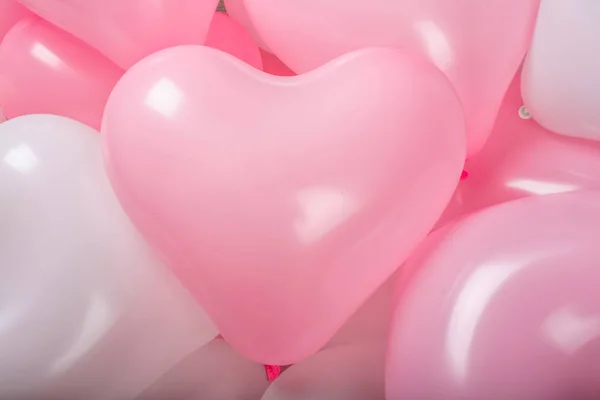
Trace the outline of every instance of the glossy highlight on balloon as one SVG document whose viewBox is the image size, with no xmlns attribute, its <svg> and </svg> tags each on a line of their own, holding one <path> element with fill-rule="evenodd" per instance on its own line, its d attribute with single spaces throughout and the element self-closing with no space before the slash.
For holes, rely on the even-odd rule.
<svg viewBox="0 0 600 400">
<path fill-rule="evenodd" d="M 301 73 L 311 70 L 345 53 L 362 48 L 381 46 L 415 50 L 424 55 L 448 76 L 463 102 L 467 123 L 468 147 L 467 153 L 470 158 L 481 149 L 491 131 L 496 114 L 506 90 L 529 48 L 538 7 L 540 0 L 381 0 L 374 4 L 368 1 L 326 0 L 245 0 L 244 5 L 253 24 L 272 52 L 294 71 Z"/>
<path fill-rule="evenodd" d="M 578 191 L 521 199 L 491 207 L 458 220 L 433 233 L 419 248 L 404 267 L 405 277 L 400 279 L 388 346 L 386 378 L 386 394 L 389 399 L 437 398 L 443 392 L 443 399 L 521 399 L 536 400 L 595 399 L 600 393 L 600 297 L 598 293 L 600 248 L 597 242 L 600 232 L 600 191 Z"/>
<path fill-rule="evenodd" d="M 184 46 L 161 51 L 128 70 L 109 97 L 102 128 L 107 166 L 112 184 L 125 210 L 150 243 L 168 258 L 171 268 L 215 322 L 226 341 L 243 355 L 262 364 L 287 365 L 314 355 L 392 273 L 433 226 L 448 201 L 460 177 L 465 153 L 464 118 L 459 100 L 444 75 L 420 56 L 385 48 L 361 50 L 342 57 L 310 73 L 289 78 L 266 74 L 220 51 L 201 46 Z"/>
<path fill-rule="evenodd" d="M 100 124 L 106 101 L 112 89 L 124 71 L 89 46 L 47 22 L 34 16 L 22 20 L 9 31 L 0 45 L 0 103 L 8 119 L 29 114 L 51 114 L 69 117 L 96 129 L 100 129 Z"/>
<path fill-rule="evenodd" d="M 83 124 L 63 117 L 47 115 L 30 115 L 12 119 L 0 125 L 0 399 L 92 399 L 132 399 L 190 353 L 212 340 L 218 334 L 211 321 L 190 295 L 168 271 L 134 228 L 120 206 L 110 186 L 103 164 L 99 134 Z"/>
<path fill-rule="evenodd" d="M 142 58 L 162 49 L 179 45 L 204 44 L 208 31 L 219 0 L 103 0 L 99 1 L 75 0 L 18 0 L 21 4 L 46 20 L 77 37 L 95 48 L 122 68 L 127 69 Z"/>
</svg>

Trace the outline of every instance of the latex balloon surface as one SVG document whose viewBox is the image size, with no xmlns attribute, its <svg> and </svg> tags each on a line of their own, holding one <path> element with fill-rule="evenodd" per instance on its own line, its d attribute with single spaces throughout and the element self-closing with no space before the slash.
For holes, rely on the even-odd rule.
<svg viewBox="0 0 600 400">
<path fill-rule="evenodd" d="M 258 46 L 251 35 L 246 31 L 242 25 L 224 13 L 219 12 L 214 15 L 207 37 L 205 45 L 228 53 L 256 68 L 262 69 L 262 60 L 261 53 Z"/>
<path fill-rule="evenodd" d="M 18 1 L 40 16 L 91 45 L 123 68 L 128 68 L 142 58 L 159 50 L 177 45 L 194 44 L 204 44 L 218 1 L 218 0 L 105 0 L 98 1 L 80 0 L 20 0 Z"/>
<path fill-rule="evenodd" d="M 6 33 L 21 19 L 31 15 L 25 8 L 20 5 L 14 0 L 0 0 L 0 43 Z"/>
<path fill-rule="evenodd" d="M 232 400 L 260 400 L 269 384 L 266 377 L 264 366 L 245 359 L 237 353 L 222 339 L 217 339 L 199 349 L 178 364 L 170 371 L 158 380 L 136 400 L 162 400 L 166 399 L 175 400 Z"/>
<path fill-rule="evenodd" d="M 104 171 L 98 133 L 80 123 L 59 116 L 31 115 L 10 120 L 0 124 L 0 277 L 0 398 L 47 399 L 132 399 L 184 357 L 213 338 L 217 332 L 210 321 L 189 295 L 161 264 L 127 219 L 112 191 Z"/>
<path fill-rule="evenodd" d="M 413 49 L 425 55 L 449 77 L 461 98 L 467 119 L 468 155 L 472 155 L 481 149 L 492 128 L 495 117 L 505 92 L 529 48 L 539 0 L 380 0 L 376 1 L 320 0 L 245 0 L 244 4 L 255 27 L 274 54 L 293 70 L 300 73 L 313 69 L 347 52 L 366 47 L 381 46 Z"/>
<path fill-rule="evenodd" d="M 31 17 L 21 21 L 9 31 L 0 46 L 0 104 L 8 118 L 31 114 L 43 113 L 59 115 L 74 119 L 99 130 L 103 111 L 110 92 L 124 71 L 96 51 L 69 34 L 36 17 Z"/>
<path fill-rule="evenodd" d="M 457 216 L 478 210 L 485 207 L 519 198 L 588 189 L 600 189 L 600 146 L 593 142 L 561 136 L 548 131 L 531 119 L 523 119 L 518 112 L 523 104 L 520 93 L 520 79 L 517 75 L 504 100 L 491 136 L 483 150 L 476 156 L 466 162 L 465 169 L 469 174 L 468 179 L 461 181 L 448 207 L 437 225 L 442 225 Z"/>
<path fill-rule="evenodd" d="M 534 119 L 549 130 L 564 135 L 600 141 L 600 53 L 597 48 L 600 38 L 600 2 L 592 0 L 569 1 L 561 0 L 542 0 L 533 43 L 524 66 L 522 88 L 526 106 Z"/>
<path fill-rule="evenodd" d="M 600 191 L 580 191 L 522 199 L 492 207 L 462 219 L 433 233 L 415 253 L 406 267 L 409 279 L 401 281 L 390 335 L 387 360 L 386 391 L 389 399 L 524 399 L 531 400 L 594 399 L 600 396 L 600 294 L 598 290 L 600 275 L 598 238 L 600 234 Z"/>
<path fill-rule="evenodd" d="M 385 342 L 376 344 L 362 345 L 346 345 L 323 350 L 306 360 L 290 367 L 275 381 L 271 384 L 261 400 L 384 400 L 384 390 Z"/>
<path fill-rule="evenodd" d="M 435 223 L 449 199 L 462 171 L 465 144 L 464 123 L 460 104 L 447 79 L 429 63 L 415 55 L 384 48 L 353 52 L 311 73 L 292 77 L 271 76 L 219 51 L 201 46 L 185 46 L 162 51 L 135 66 L 119 81 L 108 101 L 103 123 L 107 163 L 113 185 L 129 216 L 152 244 L 167 256 L 174 271 L 207 311 L 226 340 L 243 355 L 263 364 L 288 365 L 314 354 L 392 273 Z"/>
<path fill-rule="evenodd" d="M 226 8 L 227 14 L 232 18 L 239 22 L 253 37 L 254 39 L 262 49 L 269 51 L 269 48 L 259 36 L 250 19 L 244 5 L 244 0 L 228 0 L 224 1 Z"/>
<path fill-rule="evenodd" d="M 293 76 L 297 74 L 290 69 L 278 58 L 273 54 L 267 51 L 261 49 L 262 62 L 263 66 L 263 71 L 270 74 L 280 76 Z"/>
</svg>

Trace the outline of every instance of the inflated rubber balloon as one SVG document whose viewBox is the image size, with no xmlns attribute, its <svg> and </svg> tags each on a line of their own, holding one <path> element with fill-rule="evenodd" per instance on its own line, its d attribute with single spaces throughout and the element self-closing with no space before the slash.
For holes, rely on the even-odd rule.
<svg viewBox="0 0 600 400">
<path fill-rule="evenodd" d="M 203 44 L 216 8 L 218 0 L 95 0 L 17 0 L 38 15 L 88 43 L 123 68 L 128 68 L 142 58 L 159 50 L 177 45 L 194 44 Z"/>
<path fill-rule="evenodd" d="M 352 345 L 340 346 L 323 350 L 306 360 L 290 367 L 275 381 L 271 384 L 261 400 L 384 400 L 385 341 L 375 344 Z"/>
<path fill-rule="evenodd" d="M 600 146 L 593 142 L 561 136 L 548 131 L 531 119 L 524 119 L 521 107 L 523 103 L 520 94 L 520 80 L 518 76 L 511 85 L 498 116 L 493 132 L 485 147 L 478 155 L 467 161 L 465 168 L 469 175 L 467 179 L 461 181 L 447 209 L 438 224 L 442 225 L 457 216 L 499 203 L 524 197 L 574 191 L 584 189 L 600 189 Z"/>
<path fill-rule="evenodd" d="M 258 45 L 263 49 L 269 51 L 268 47 L 260 37 L 253 26 L 253 25 L 244 6 L 244 0 L 225 0 L 224 3 L 225 3 L 226 11 L 229 16 L 237 21 L 251 34 Z"/>
<path fill-rule="evenodd" d="M 21 21 L 8 32 L 0 46 L 0 103 L 8 119 L 27 114 L 45 113 L 64 116 L 77 120 L 99 130 L 104 107 L 110 93 L 123 71 L 95 50 L 69 34 L 36 17 L 31 17 Z"/>
<path fill-rule="evenodd" d="M 253 362 L 244 358 L 233 350 L 223 339 L 216 339 L 195 352 L 179 363 L 170 371 L 158 380 L 136 400 L 211 400 L 215 399 L 232 400 L 259 400 L 263 395 L 269 384 L 265 374 L 264 366 Z"/>
<path fill-rule="evenodd" d="M 535 120 L 549 130 L 564 135 L 600 141 L 600 54 L 597 49 L 600 38 L 600 2 L 593 0 L 568 1 L 562 0 L 542 0 L 533 43 L 524 66 L 522 87 L 524 99 L 528 110 Z"/>
<path fill-rule="evenodd" d="M 21 19 L 31 15 L 25 8 L 20 5 L 14 0 L 0 0 L 0 43 L 6 33 Z"/>
<path fill-rule="evenodd" d="M 58 116 L 30 115 L 0 123 L 0 399 L 133 399 L 180 360 L 215 337 L 215 328 L 196 303 L 159 261 L 130 223 L 113 193 L 104 170 L 98 133 L 81 123 Z"/>
<path fill-rule="evenodd" d="M 262 60 L 261 53 L 258 46 L 251 35 L 245 30 L 243 26 L 230 17 L 223 13 L 217 12 L 214 16 L 207 37 L 205 45 L 214 48 L 224 51 L 253 66 L 258 69 L 262 69 Z"/>
<path fill-rule="evenodd" d="M 261 49 L 262 62 L 263 66 L 263 71 L 270 74 L 280 76 L 293 76 L 297 74 L 295 73 L 273 54 L 267 51 Z"/>
<path fill-rule="evenodd" d="M 523 199 L 492 207 L 448 225 L 431 235 L 414 254 L 405 268 L 409 278 L 399 283 L 398 299 L 392 321 L 387 358 L 386 389 L 388 399 L 516 399 L 539 400 L 586 399 L 600 398 L 600 264 L 600 191 L 578 191 Z"/>
<path fill-rule="evenodd" d="M 529 47 L 539 0 L 381 0 L 374 2 L 363 0 L 245 0 L 244 4 L 255 27 L 274 54 L 298 74 L 313 69 L 349 51 L 371 46 L 389 46 L 416 50 L 425 55 L 450 78 L 463 102 L 467 119 L 468 155 L 472 155 L 481 149 L 490 132 L 503 96 Z"/>
<path fill-rule="evenodd" d="M 463 166 L 465 143 L 464 121 L 460 103 L 444 74 L 419 56 L 387 48 L 367 49 L 348 54 L 311 73 L 290 77 L 277 77 L 257 70 L 229 55 L 204 46 L 183 46 L 162 51 L 137 64 L 122 77 L 108 100 L 103 123 L 107 165 L 113 186 L 129 216 L 149 241 L 167 257 L 175 273 L 208 312 L 229 344 L 249 359 L 269 365 L 288 365 L 316 353 L 393 272 L 434 225 L 456 187 Z"/>
</svg>

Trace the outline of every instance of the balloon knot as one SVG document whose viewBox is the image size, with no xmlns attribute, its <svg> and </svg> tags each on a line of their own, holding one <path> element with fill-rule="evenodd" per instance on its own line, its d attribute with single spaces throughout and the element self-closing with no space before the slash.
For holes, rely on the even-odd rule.
<svg viewBox="0 0 600 400">
<path fill-rule="evenodd" d="M 463 170 L 461 174 L 460 180 L 464 180 L 468 178 L 469 177 L 469 173 L 465 170 Z"/>
<path fill-rule="evenodd" d="M 269 365 L 265 365 L 265 369 L 267 377 L 268 382 L 272 382 L 280 375 L 281 371 L 281 370 L 280 366 Z"/>
</svg>

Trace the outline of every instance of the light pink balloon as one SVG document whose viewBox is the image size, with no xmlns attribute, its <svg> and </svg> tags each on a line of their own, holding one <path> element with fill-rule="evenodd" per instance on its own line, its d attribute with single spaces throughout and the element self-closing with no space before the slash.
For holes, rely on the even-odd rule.
<svg viewBox="0 0 600 400">
<path fill-rule="evenodd" d="M 275 381 L 271 384 L 261 400 L 384 400 L 385 352 L 385 340 L 379 343 L 370 344 L 338 346 L 333 348 L 323 350 L 306 360 L 290 367 Z"/>
<path fill-rule="evenodd" d="M 535 400 L 600 399 L 600 266 L 600 245 L 600 192 L 574 192 L 522 199 L 496 206 L 462 219 L 434 233 L 417 251 L 406 267 L 413 279 L 402 282 L 391 330 L 387 357 L 386 390 L 389 399 L 520 399 Z"/>
<path fill-rule="evenodd" d="M 204 346 L 183 360 L 170 371 L 158 380 L 135 400 L 194 400 L 260 400 L 269 385 L 265 372 L 264 366 L 253 362 L 244 358 L 237 353 L 222 339 L 215 339 L 214 341 Z"/>
<path fill-rule="evenodd" d="M 8 33 L 0 46 L 0 103 L 8 119 L 27 114 L 44 113 L 66 116 L 84 123 L 99 130 L 104 107 L 110 93 L 123 71 L 96 51 L 65 32 L 36 17 L 32 17 L 21 21 Z"/>
<path fill-rule="evenodd" d="M 214 15 L 207 37 L 205 45 L 214 48 L 224 51 L 253 66 L 258 69 L 262 69 L 262 62 L 261 53 L 256 43 L 252 37 L 244 27 L 224 13 L 219 12 Z"/>
<path fill-rule="evenodd" d="M 493 123 L 504 94 L 529 47 L 539 0 L 380 0 L 375 3 L 364 0 L 245 0 L 246 9 L 260 35 L 279 58 L 297 73 L 305 72 L 347 52 L 365 47 L 384 46 L 414 49 L 425 55 L 450 78 L 463 102 L 467 119 L 468 157 L 481 149 L 492 128 Z"/>
<path fill-rule="evenodd" d="M 6 33 L 21 19 L 31 15 L 26 9 L 13 0 L 0 0 L 0 43 Z"/>
<path fill-rule="evenodd" d="M 225 0 L 224 2 L 226 9 L 228 15 L 232 18 L 239 22 L 253 37 L 256 42 L 261 48 L 265 50 L 270 51 L 268 47 L 264 41 L 260 38 L 253 25 L 244 6 L 244 0 Z"/>
<path fill-rule="evenodd" d="M 263 66 L 263 71 L 270 74 L 280 76 L 293 76 L 297 74 L 295 73 L 273 54 L 267 51 L 261 49 L 262 62 Z"/>
<path fill-rule="evenodd" d="M 523 103 L 520 94 L 520 79 L 517 75 L 507 94 L 497 119 L 492 135 L 484 148 L 478 155 L 467 161 L 465 168 L 469 174 L 468 179 L 461 181 L 448 207 L 439 223 L 441 225 L 457 216 L 499 203 L 524 197 L 541 195 L 587 189 L 600 188 L 600 146 L 593 142 L 564 137 L 551 133 L 530 119 L 520 118 L 519 110 Z"/>
<path fill-rule="evenodd" d="M 128 68 L 142 58 L 159 50 L 173 46 L 188 44 L 203 44 L 219 0 L 92 0 L 20 0 L 18 1 L 40 16 L 88 43 L 123 68 Z"/>
<path fill-rule="evenodd" d="M 532 45 L 523 68 L 523 95 L 528 109 L 534 119 L 549 130 L 563 135 L 600 141 L 600 53 L 598 45 L 600 41 L 600 2 L 593 0 L 572 1 L 558 0 L 542 0 Z"/>
<path fill-rule="evenodd" d="M 263 72 L 221 52 L 202 46 L 184 46 L 160 52 L 130 69 L 118 83 L 108 101 L 103 123 L 107 163 L 114 187 L 127 212 L 150 242 L 167 256 L 175 272 L 213 318 L 224 338 L 246 357 L 265 364 L 288 365 L 314 354 L 396 269 L 401 262 L 434 225 L 455 188 L 463 166 L 465 143 L 464 122 L 459 101 L 446 78 L 433 66 L 415 55 L 385 48 L 361 50 L 342 57 L 313 72 L 293 77 L 277 77 Z"/>
</svg>

